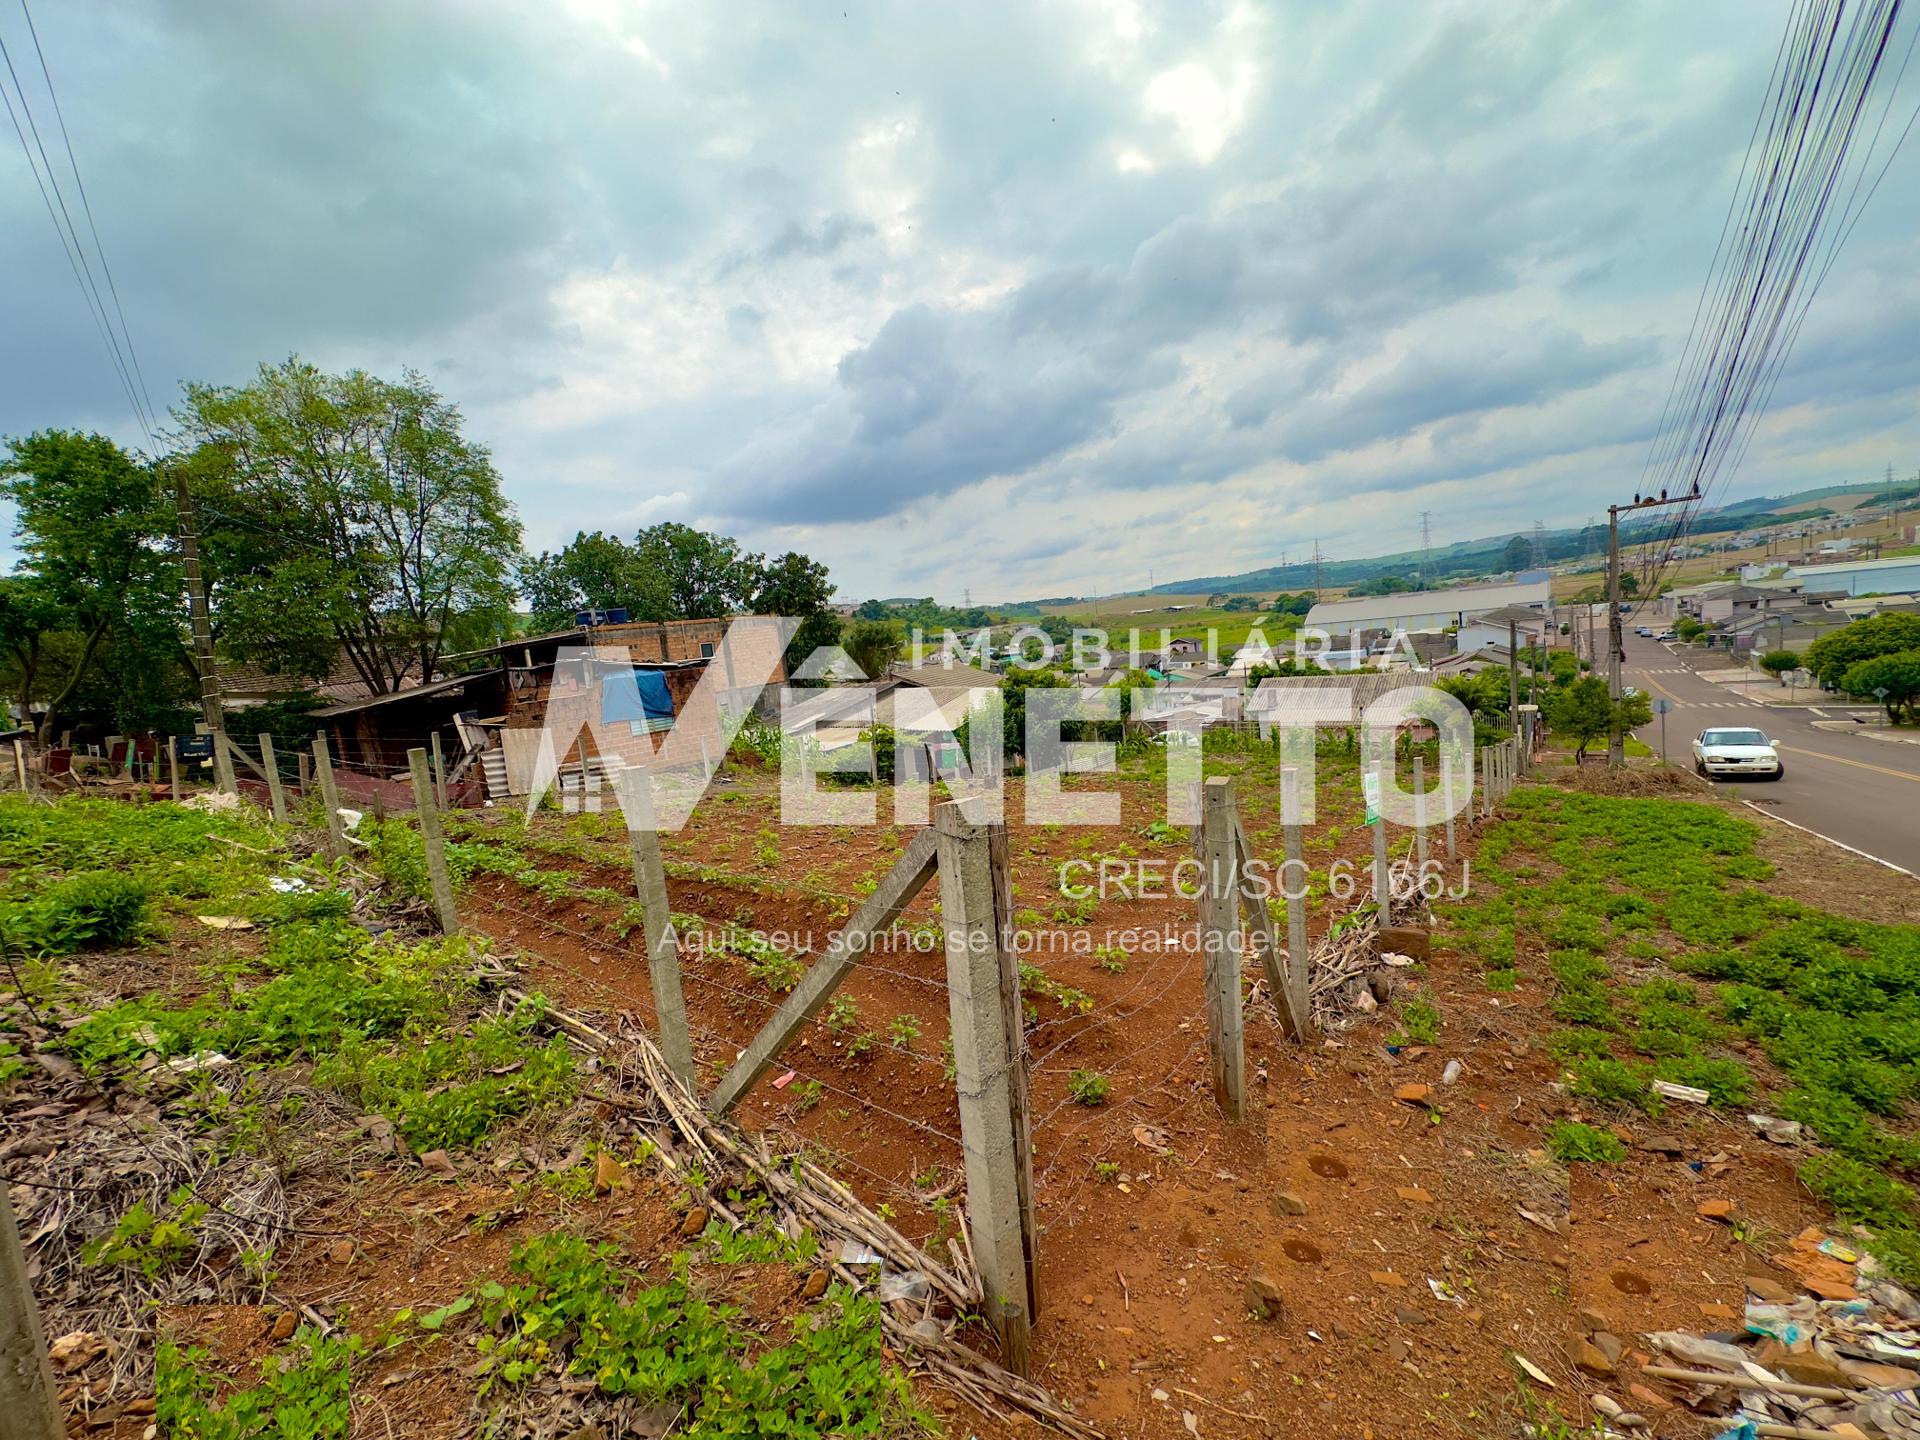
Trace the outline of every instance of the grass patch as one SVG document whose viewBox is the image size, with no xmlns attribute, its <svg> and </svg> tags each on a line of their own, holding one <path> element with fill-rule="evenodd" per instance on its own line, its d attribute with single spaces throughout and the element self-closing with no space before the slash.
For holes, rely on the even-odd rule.
<svg viewBox="0 0 1920 1440">
<path fill-rule="evenodd" d="M 1550 1125 L 1545 1136 L 1548 1150 L 1559 1164 L 1586 1163 L 1614 1164 L 1625 1158 L 1626 1145 L 1615 1134 L 1579 1122 L 1567 1121 Z"/>
<path fill-rule="evenodd" d="M 1486 886 L 1473 901 L 1443 908 L 1450 948 L 1487 957 L 1490 972 L 1509 951 L 1502 940 L 1544 948 L 1553 982 L 1552 1012 L 1565 1026 L 1546 1038 L 1546 1049 L 1568 1069 L 1570 1093 L 1595 1103 L 1659 1113 L 1656 1079 L 1704 1089 L 1716 1107 L 1761 1104 L 1803 1124 L 1832 1152 L 1813 1161 L 1802 1178 L 1842 1215 L 1878 1231 L 1874 1252 L 1905 1280 L 1920 1281 L 1920 1217 L 1909 1180 L 1920 1177 L 1920 1143 L 1903 1132 L 1920 1089 L 1920 928 L 1852 921 L 1763 890 L 1773 867 L 1753 850 L 1758 828 L 1713 806 L 1686 801 L 1590 795 L 1541 787 L 1518 790 L 1506 801 L 1506 818 L 1486 831 L 1476 878 Z M 1755 1078 L 1730 1045 L 1741 1036 L 1757 1045 L 1793 1086 L 1777 1099 L 1757 1103 Z M 1638 972 L 1634 983 L 1617 973 L 1622 965 Z"/>
</svg>

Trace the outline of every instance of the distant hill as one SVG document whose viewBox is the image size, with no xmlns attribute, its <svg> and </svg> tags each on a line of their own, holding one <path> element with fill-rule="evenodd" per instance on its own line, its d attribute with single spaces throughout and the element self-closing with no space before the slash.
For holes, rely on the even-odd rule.
<svg viewBox="0 0 1920 1440">
<path fill-rule="evenodd" d="M 1871 487 L 1857 484 L 1825 487 L 1778 497 L 1756 497 L 1718 506 L 1698 516 L 1689 531 L 1694 538 L 1736 531 L 1767 520 L 1801 520 L 1828 512 L 1807 502 L 1843 495 L 1855 495 Z M 1508 548 L 1517 536 L 1528 548 L 1528 565 L 1533 564 L 1531 530 L 1474 539 L 1435 548 L 1426 559 L 1428 580 L 1439 582 L 1508 571 Z M 1295 562 L 1235 574 L 1187 577 L 1155 586 L 1151 593 L 1234 593 L 1311 588 L 1316 568 L 1309 562 Z M 1323 560 L 1319 568 L 1322 583 L 1329 588 L 1346 588 L 1387 575 L 1413 577 L 1420 573 L 1423 559 L 1417 550 L 1346 560 Z M 1542 541 L 1547 565 L 1561 564 L 1604 552 L 1606 526 L 1597 524 L 1545 531 Z M 1623 544 L 1638 544 L 1661 535 L 1666 522 L 1650 519 L 1622 525 Z M 1918 487 L 1906 487 L 1894 493 L 1912 495 Z"/>
</svg>

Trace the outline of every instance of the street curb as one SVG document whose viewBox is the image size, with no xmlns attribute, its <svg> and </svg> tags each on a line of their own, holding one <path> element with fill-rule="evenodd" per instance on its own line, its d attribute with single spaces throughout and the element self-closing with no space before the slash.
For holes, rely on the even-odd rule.
<svg viewBox="0 0 1920 1440">
<path fill-rule="evenodd" d="M 1920 879 L 1914 872 L 1892 862 L 1859 849 L 1772 812 L 1750 800 L 1741 800 L 1741 804 L 1767 818 L 1822 840 L 1844 851 L 1882 866 L 1903 875 Z"/>
</svg>

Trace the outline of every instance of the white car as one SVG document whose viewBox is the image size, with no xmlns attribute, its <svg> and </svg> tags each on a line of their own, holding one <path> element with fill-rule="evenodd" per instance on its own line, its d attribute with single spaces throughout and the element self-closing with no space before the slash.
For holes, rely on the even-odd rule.
<svg viewBox="0 0 1920 1440">
<path fill-rule="evenodd" d="M 1777 781 L 1784 776 L 1784 765 L 1774 745 L 1762 731 L 1751 728 L 1712 728 L 1704 731 L 1692 742 L 1696 773 L 1706 776 L 1750 775 Z"/>
</svg>

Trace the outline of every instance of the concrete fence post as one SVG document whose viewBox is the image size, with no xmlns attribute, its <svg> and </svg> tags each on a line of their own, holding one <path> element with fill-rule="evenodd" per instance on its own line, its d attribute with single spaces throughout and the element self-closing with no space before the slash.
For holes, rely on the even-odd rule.
<svg viewBox="0 0 1920 1440">
<path fill-rule="evenodd" d="M 1034 1311 L 1033 1288 L 1034 1227 L 1030 1205 L 1023 1205 L 1020 1180 L 1029 1144 L 1016 1100 L 1024 1090 L 1024 1039 L 1018 999 L 1017 960 L 1008 950 L 997 904 L 990 827 L 968 822 L 958 802 L 946 802 L 935 809 L 936 848 L 946 951 L 950 1012 L 966 1182 L 968 1234 L 986 1295 L 986 1317 L 1000 1338 L 1005 1363 L 1016 1375 L 1030 1372 L 1029 1342 Z"/>
<path fill-rule="evenodd" d="M 617 770 L 613 780 L 629 833 L 629 844 L 636 892 L 642 908 L 650 977 L 662 1054 L 673 1073 L 697 1096 L 697 1083 L 679 961 L 678 938 L 672 924 L 669 893 L 647 774 L 634 766 Z"/>
<path fill-rule="evenodd" d="M 1378 909 L 1378 923 L 1382 931 L 1392 925 L 1391 884 L 1388 862 L 1388 848 L 1384 812 L 1378 809 L 1371 825 L 1374 880 L 1374 893 Z M 1382 767 L 1376 761 L 1375 776 L 1378 794 L 1384 799 L 1384 788 L 1387 778 Z"/>
<path fill-rule="evenodd" d="M 11 1440 L 64 1440 L 67 1430 L 60 1410 L 40 1317 L 7 1184 L 0 1181 L 0 1418 L 0 1430 Z"/>
<path fill-rule="evenodd" d="M 1412 758 L 1414 829 L 1414 856 L 1419 882 L 1423 883 L 1425 870 L 1428 860 L 1427 811 L 1424 758 L 1417 754 Z"/>
<path fill-rule="evenodd" d="M 1312 1025 L 1310 997 L 1310 956 L 1307 937 L 1308 906 L 1297 767 L 1287 766 L 1282 769 L 1283 867 L 1288 940 L 1287 981 L 1293 1014 L 1299 1018 L 1303 1031 Z"/>
<path fill-rule="evenodd" d="M 438 810 L 435 804 L 427 752 L 424 748 L 416 747 L 408 751 L 408 762 L 433 899 L 443 933 L 452 936 L 461 932 Z"/>
<path fill-rule="evenodd" d="M 448 794 L 446 772 L 441 742 L 438 730 L 430 736 L 431 771 L 437 807 L 444 812 L 448 807 Z"/>
<path fill-rule="evenodd" d="M 1217 776 L 1204 782 L 1202 805 L 1202 893 L 1200 901 L 1200 936 L 1203 948 L 1206 1001 L 1214 1097 L 1231 1124 L 1243 1121 L 1245 1112 L 1244 1016 L 1238 933 L 1240 929 L 1238 894 L 1239 865 L 1233 823 L 1234 792 L 1230 778 Z"/>
<path fill-rule="evenodd" d="M 263 732 L 258 738 L 261 749 L 262 767 L 265 772 L 269 790 L 272 819 L 277 823 L 285 823 L 287 816 L 286 799 L 271 735 Z"/>
<path fill-rule="evenodd" d="M 324 807 L 328 831 L 328 854 L 335 859 L 345 858 L 347 848 L 343 823 L 339 811 L 339 800 L 331 764 L 327 739 L 323 733 L 316 733 L 313 743 L 315 768 Z"/>
</svg>

